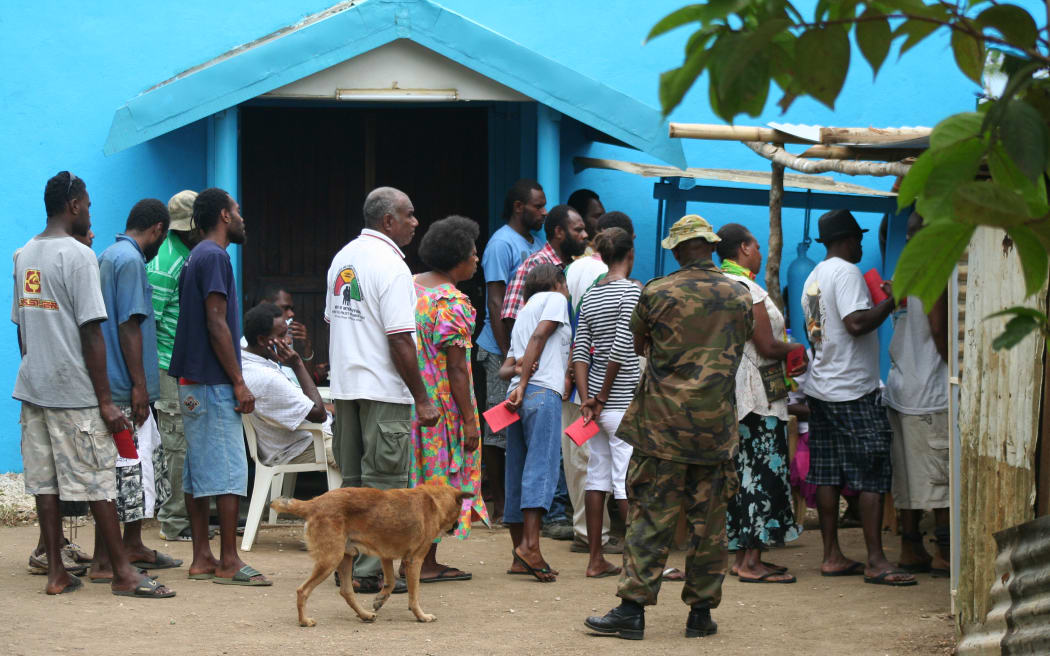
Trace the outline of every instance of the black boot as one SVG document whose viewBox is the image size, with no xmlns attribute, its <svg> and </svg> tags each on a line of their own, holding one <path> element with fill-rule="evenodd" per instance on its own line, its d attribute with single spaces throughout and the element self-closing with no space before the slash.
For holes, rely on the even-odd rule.
<svg viewBox="0 0 1050 656">
<path fill-rule="evenodd" d="M 693 607 L 688 617 L 687 622 L 685 636 L 691 638 L 697 638 L 715 634 L 717 631 L 717 625 L 711 618 L 709 608 Z"/>
<path fill-rule="evenodd" d="M 636 603 L 624 601 L 619 607 L 613 609 L 604 616 L 590 616 L 585 621 L 585 625 L 594 632 L 606 634 L 614 634 L 623 639 L 634 640 L 641 640 L 644 636 L 644 608 Z"/>
</svg>

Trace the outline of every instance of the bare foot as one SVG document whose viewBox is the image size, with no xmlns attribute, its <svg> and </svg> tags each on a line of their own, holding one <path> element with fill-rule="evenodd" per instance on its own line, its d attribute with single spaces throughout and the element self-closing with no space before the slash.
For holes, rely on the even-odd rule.
<svg viewBox="0 0 1050 656">
<path fill-rule="evenodd" d="M 822 574 L 832 576 L 849 574 L 857 574 L 861 566 L 861 563 L 851 560 L 840 555 L 839 557 L 830 559 L 823 562 L 820 568 Z"/>
<path fill-rule="evenodd" d="M 611 563 L 603 558 L 595 562 L 589 563 L 586 572 L 586 576 L 592 578 L 599 578 L 616 575 L 621 572 L 621 568 Z"/>
<path fill-rule="evenodd" d="M 73 577 L 70 575 L 63 569 L 57 577 L 53 579 L 49 577 L 45 589 L 46 594 L 51 595 L 55 595 L 60 594 L 65 591 L 68 586 L 73 582 Z"/>
</svg>

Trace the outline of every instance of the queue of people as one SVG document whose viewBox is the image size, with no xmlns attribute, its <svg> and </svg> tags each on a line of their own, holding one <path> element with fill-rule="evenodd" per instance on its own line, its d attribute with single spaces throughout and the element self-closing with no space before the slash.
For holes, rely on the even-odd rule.
<svg viewBox="0 0 1050 656">
<path fill-rule="evenodd" d="M 62 544 L 60 502 L 88 502 L 97 525 L 90 580 L 110 583 L 113 594 L 159 598 L 176 594 L 148 573 L 183 563 L 142 543 L 141 521 L 156 514 L 162 539 L 193 542 L 188 578 L 251 587 L 273 583 L 241 559 L 235 545 L 239 507 L 249 483 L 241 415 L 254 427 L 262 465 L 313 461 L 308 423 L 324 424 L 327 461 L 341 473 L 343 485 L 389 489 L 441 483 L 469 492 L 452 535 L 467 538 L 475 521 L 508 526 L 513 550 L 508 572 L 554 583 L 559 576 L 540 548 L 559 500 L 572 514 L 559 521 L 574 550 L 588 553 L 587 578 L 618 577 L 619 607 L 584 622 L 593 631 L 639 640 L 644 634 L 644 606 L 656 603 L 681 507 L 692 530 L 683 574 L 688 636 L 711 635 L 726 572 L 748 583 L 795 583 L 796 576 L 761 556 L 799 536 L 802 525 L 792 510 L 787 434 L 788 412 L 810 413 L 808 483 L 814 486 L 824 546 L 823 576 L 862 574 L 868 584 L 915 585 L 914 572 L 945 571 L 948 554 L 943 439 L 946 432 L 945 311 L 940 304 L 927 314 L 915 298 L 898 310 L 885 408 L 879 386 L 876 328 L 896 309 L 892 297 L 875 306 L 858 268 L 862 230 L 848 211 L 832 211 L 820 218 L 820 240 L 829 252 L 807 280 L 802 301 L 813 362 L 786 339 L 785 316 L 755 279 L 763 261 L 759 241 L 740 223 L 715 228 L 696 214 L 679 219 L 663 242 L 681 268 L 645 284 L 632 279 L 636 234 L 629 216 L 605 209 L 596 193 L 581 189 L 548 212 L 543 188 L 533 180 L 519 180 L 507 193 L 503 225 L 478 257 L 478 223 L 456 215 L 432 223 L 417 248 L 426 271 L 413 276 L 403 259 L 419 225 L 411 198 L 395 188 L 377 187 L 364 200 L 362 233 L 336 253 L 326 276 L 325 313 L 330 332 L 329 363 L 315 363 L 311 342 L 286 289 L 268 287 L 240 322 L 239 294 L 226 246 L 247 240 L 238 203 L 224 189 L 179 192 L 166 204 L 148 198 L 132 207 L 124 233 L 96 259 L 83 241 L 90 232 L 90 199 L 83 181 L 66 171 L 47 181 L 47 229 L 15 254 L 15 320 L 23 356 L 14 394 L 23 404 L 23 453 L 27 491 L 37 496 L 42 540 L 30 564 L 47 572 L 49 595 L 77 590 L 87 556 Z M 864 564 L 847 559 L 836 541 L 838 500 L 843 486 L 858 491 L 868 556 Z M 882 500 L 891 483 L 905 527 L 900 566 L 890 565 L 881 547 Z M 352 572 L 355 591 L 379 591 L 385 583 L 378 558 L 358 556 Z M 421 581 L 469 581 L 473 574 L 438 561 L 436 541 L 423 561 Z M 476 340 L 477 311 L 457 285 L 473 277 L 480 262 L 486 281 L 486 319 Z M 483 425 L 478 410 L 503 404 L 520 418 L 498 432 Z M 923 509 L 936 513 L 937 554 L 926 554 L 918 525 Z M 582 444 L 566 437 L 566 429 L 581 420 L 597 430 Z M 622 543 L 610 536 L 609 497 L 627 530 Z M 218 516 L 219 556 L 212 553 L 209 514 L 213 502 Z M 484 370 L 486 398 L 474 399 L 474 361 Z M 329 376 L 332 405 L 322 399 L 316 384 Z M 485 477 L 494 503 L 482 500 Z M 622 566 L 605 558 L 622 551 Z"/>
</svg>

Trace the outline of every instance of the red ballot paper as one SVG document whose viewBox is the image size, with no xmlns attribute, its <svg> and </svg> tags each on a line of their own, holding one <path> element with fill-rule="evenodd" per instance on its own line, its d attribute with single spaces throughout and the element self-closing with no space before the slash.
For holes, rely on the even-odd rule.
<svg viewBox="0 0 1050 656">
<path fill-rule="evenodd" d="M 493 432 L 497 432 L 516 421 L 520 420 L 520 416 L 515 412 L 510 411 L 504 403 L 500 403 L 483 413 L 483 416 Z"/>
<path fill-rule="evenodd" d="M 803 365 L 805 361 L 805 348 L 803 345 L 799 345 L 787 354 L 787 372 L 795 371 Z"/>
<path fill-rule="evenodd" d="M 596 421 L 591 421 L 585 424 L 583 417 L 580 417 L 564 431 L 577 446 L 581 446 L 599 431 L 599 427 Z"/>
<path fill-rule="evenodd" d="M 874 267 L 863 275 L 872 298 L 873 304 L 876 306 L 888 298 L 887 294 L 882 290 L 881 286 L 884 281 L 878 271 Z"/>
<path fill-rule="evenodd" d="M 119 456 L 123 458 L 130 459 L 138 458 L 138 454 L 135 445 L 132 433 L 128 428 L 112 435 L 116 444 Z"/>
</svg>

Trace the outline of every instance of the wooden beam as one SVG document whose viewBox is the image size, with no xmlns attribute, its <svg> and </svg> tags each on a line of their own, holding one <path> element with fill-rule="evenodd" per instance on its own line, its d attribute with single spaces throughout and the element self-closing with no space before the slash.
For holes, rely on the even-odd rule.
<svg viewBox="0 0 1050 656">
<path fill-rule="evenodd" d="M 855 128 L 821 127 L 820 132 L 820 142 L 826 145 L 830 144 L 849 143 L 881 144 L 892 143 L 928 138 L 932 132 L 931 128 L 924 127 L 914 128 Z"/>
<path fill-rule="evenodd" d="M 847 146 L 837 146 L 815 145 L 796 155 L 804 158 L 850 160 L 883 161 L 900 161 L 912 157 L 916 157 L 922 153 L 924 149 L 918 148 L 911 149 L 901 148 L 859 148 Z"/>
<path fill-rule="evenodd" d="M 707 140 L 750 141 L 781 143 L 812 144 L 811 140 L 803 139 L 772 128 L 705 124 L 670 123 L 669 134 L 671 138 L 685 138 Z"/>
</svg>

